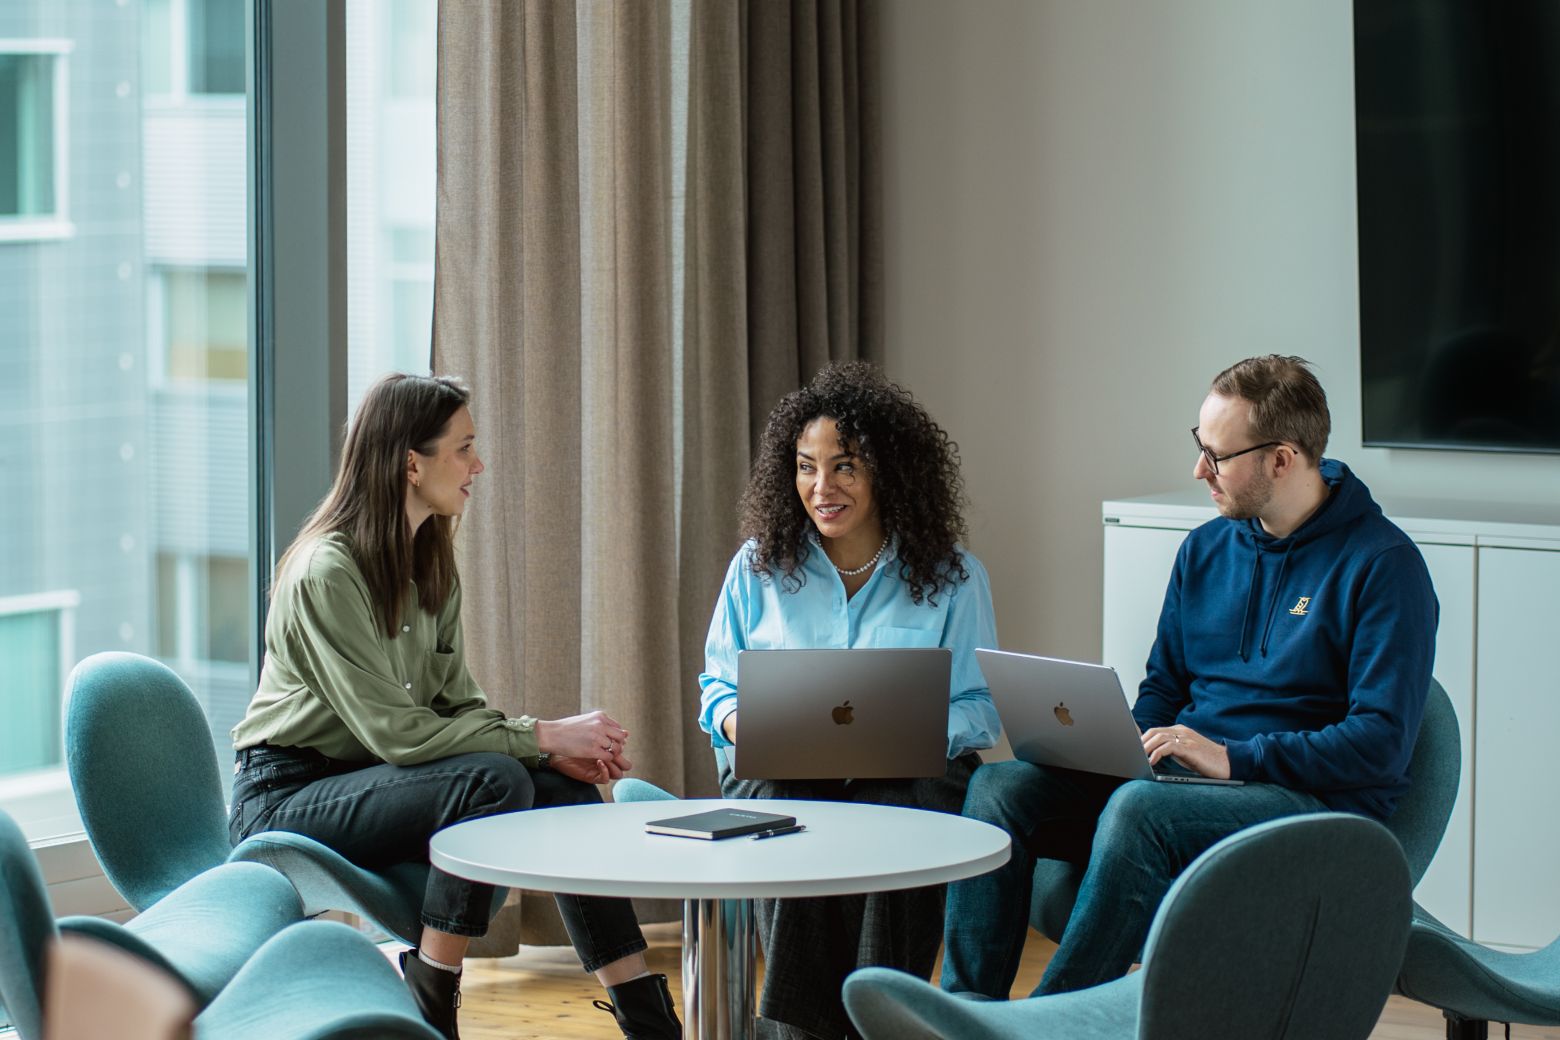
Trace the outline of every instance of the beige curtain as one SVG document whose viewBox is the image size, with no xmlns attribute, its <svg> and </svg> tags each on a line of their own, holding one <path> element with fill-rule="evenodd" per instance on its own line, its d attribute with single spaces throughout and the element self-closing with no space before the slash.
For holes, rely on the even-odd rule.
<svg viewBox="0 0 1560 1040">
<path fill-rule="evenodd" d="M 683 457 L 679 601 L 683 698 L 689 718 L 697 712 L 696 676 L 702 670 L 704 637 L 726 565 L 737 547 L 736 506 L 763 423 L 779 398 L 804 383 L 827 361 L 860 357 L 882 361 L 883 336 L 881 159 L 877 0 L 769 2 L 690 0 L 685 280 L 682 373 Z M 682 790 L 691 796 L 718 794 L 706 740 L 697 739 L 701 752 L 685 759 Z"/>
<path fill-rule="evenodd" d="M 713 759 L 695 722 L 704 633 L 726 563 L 736 547 L 735 506 L 749 467 L 751 437 L 775 401 L 831 358 L 880 355 L 882 322 L 875 4 L 688 0 L 441 0 L 439 21 L 438 172 L 434 370 L 463 375 L 472 383 L 480 449 L 487 463 L 459 536 L 469 659 L 492 704 L 510 712 L 556 717 L 600 707 L 628 727 L 636 774 L 689 797 L 715 793 Z M 497 921 L 485 950 L 504 953 L 518 942 L 563 941 L 552 913 L 529 912 L 522 935 L 514 908 Z"/>
<path fill-rule="evenodd" d="M 876 0 L 734 4 L 711 0 L 695 0 L 712 21 L 738 21 L 742 60 L 749 231 L 747 238 L 750 426 L 755 438 L 775 400 L 809 378 L 828 360 L 862 357 L 882 361 L 883 331 L 881 157 L 878 49 L 879 20 Z M 693 60 L 701 58 L 697 37 Z"/>
</svg>

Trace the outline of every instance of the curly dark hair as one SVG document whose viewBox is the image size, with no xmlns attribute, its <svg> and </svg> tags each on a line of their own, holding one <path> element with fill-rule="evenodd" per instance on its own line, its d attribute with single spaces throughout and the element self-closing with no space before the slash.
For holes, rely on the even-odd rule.
<svg viewBox="0 0 1560 1040">
<path fill-rule="evenodd" d="M 956 544 L 967 534 L 962 512 L 964 493 L 957 446 L 906 390 L 888 381 L 876 366 L 860 361 L 829 363 L 807 387 L 786 395 L 769 415 L 740 506 L 740 528 L 743 539 L 755 542 L 750 566 L 757 575 L 783 574 L 783 586 L 793 592 L 805 581 L 799 569 L 811 550 L 816 530 L 796 489 L 796 444 L 807 425 L 821 417 L 834 418 L 840 443 L 860 457 L 872 479 L 872 492 L 885 532 L 898 540 L 900 575 L 909 586 L 913 603 L 936 602 L 937 593 L 969 578 Z"/>
</svg>

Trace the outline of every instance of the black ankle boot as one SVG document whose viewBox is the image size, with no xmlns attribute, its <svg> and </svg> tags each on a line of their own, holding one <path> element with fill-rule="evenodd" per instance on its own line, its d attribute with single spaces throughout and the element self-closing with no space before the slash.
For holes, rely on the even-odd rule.
<svg viewBox="0 0 1560 1040">
<path fill-rule="evenodd" d="M 460 974 L 437 968 L 422 961 L 415 950 L 400 953 L 400 963 L 405 980 L 424 1019 L 447 1040 L 459 1040 L 456 1011 L 460 1006 Z"/>
<path fill-rule="evenodd" d="M 627 1040 L 680 1040 L 683 1034 L 664 973 L 640 977 L 606 989 L 611 1003 L 598 1000 L 592 1001 L 595 1007 L 612 1013 Z"/>
</svg>

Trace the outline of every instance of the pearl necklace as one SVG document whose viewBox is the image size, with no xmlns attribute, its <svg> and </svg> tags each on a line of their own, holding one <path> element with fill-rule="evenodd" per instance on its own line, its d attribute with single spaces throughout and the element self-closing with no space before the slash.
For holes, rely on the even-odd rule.
<svg viewBox="0 0 1560 1040">
<path fill-rule="evenodd" d="M 855 576 L 870 570 L 877 564 L 888 544 L 889 539 L 886 535 L 884 540 L 875 554 L 864 565 L 851 569 L 845 569 L 830 561 L 840 575 L 847 577 Z"/>
</svg>

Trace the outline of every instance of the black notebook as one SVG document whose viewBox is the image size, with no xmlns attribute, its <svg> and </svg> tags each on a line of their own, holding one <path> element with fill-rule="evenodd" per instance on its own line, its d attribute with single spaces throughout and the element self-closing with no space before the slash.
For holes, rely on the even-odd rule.
<svg viewBox="0 0 1560 1040">
<path fill-rule="evenodd" d="M 724 808 L 690 815 L 646 822 L 645 828 L 648 833 L 713 840 L 745 835 L 767 830 L 793 826 L 795 817 L 740 809 Z"/>
</svg>

